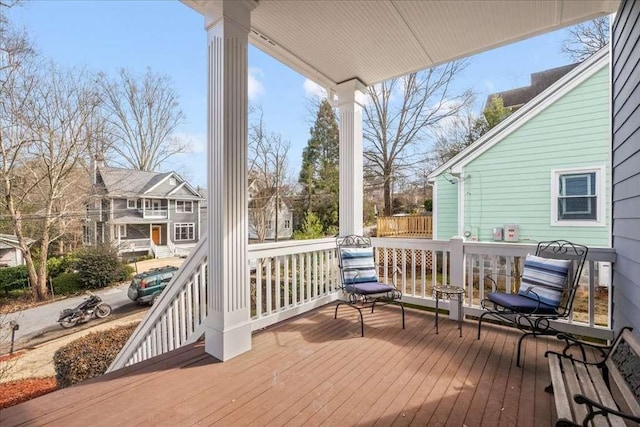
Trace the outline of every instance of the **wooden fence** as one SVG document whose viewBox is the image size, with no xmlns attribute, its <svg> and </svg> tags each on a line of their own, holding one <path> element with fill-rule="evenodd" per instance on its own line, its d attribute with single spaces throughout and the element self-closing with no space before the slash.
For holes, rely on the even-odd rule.
<svg viewBox="0 0 640 427">
<path fill-rule="evenodd" d="M 377 217 L 377 237 L 414 237 L 433 238 L 432 216 L 422 215 L 413 215 L 409 216 Z"/>
</svg>

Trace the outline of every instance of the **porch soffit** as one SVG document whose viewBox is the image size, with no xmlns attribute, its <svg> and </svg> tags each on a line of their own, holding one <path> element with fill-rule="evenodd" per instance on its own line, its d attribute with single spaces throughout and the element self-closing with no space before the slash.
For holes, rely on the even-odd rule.
<svg viewBox="0 0 640 427">
<path fill-rule="evenodd" d="M 325 87 L 333 88 L 336 84 L 355 78 L 369 85 L 540 34 L 617 11 L 619 0 L 536 0 L 518 1 L 496 0 L 472 1 L 366 0 L 308 0 L 302 1 L 280 0 L 260 0 L 251 17 L 252 24 L 251 43 L 310 79 Z M 206 0 L 182 0 L 186 4 L 202 14 Z"/>
</svg>

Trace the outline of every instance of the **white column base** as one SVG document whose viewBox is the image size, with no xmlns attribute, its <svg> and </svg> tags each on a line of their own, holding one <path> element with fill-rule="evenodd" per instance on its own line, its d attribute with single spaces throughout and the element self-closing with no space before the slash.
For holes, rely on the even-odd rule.
<svg viewBox="0 0 640 427">
<path fill-rule="evenodd" d="M 222 361 L 228 360 L 250 350 L 251 349 L 252 327 L 250 321 L 245 323 L 233 325 L 232 327 L 223 331 L 216 328 L 211 325 L 205 325 L 205 351 L 212 356 Z"/>
</svg>

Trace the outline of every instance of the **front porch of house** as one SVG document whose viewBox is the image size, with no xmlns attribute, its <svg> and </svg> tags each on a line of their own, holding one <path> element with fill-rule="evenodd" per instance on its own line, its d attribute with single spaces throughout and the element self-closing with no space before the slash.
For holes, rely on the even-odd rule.
<svg viewBox="0 0 640 427">
<path fill-rule="evenodd" d="M 545 350 L 559 348 L 560 341 L 546 337 L 525 341 L 523 369 L 515 366 L 516 345 L 519 334 L 512 329 L 487 323 L 480 340 L 476 339 L 476 321 L 465 320 L 461 339 L 454 321 L 441 320 L 439 334 L 435 333 L 433 313 L 407 308 L 406 329 L 402 330 L 398 307 L 385 306 L 366 316 L 365 337 L 361 338 L 356 312 L 344 307 L 335 321 L 331 304 L 254 334 L 251 350 L 223 364 L 206 353 L 201 341 L 67 389 L 50 394 L 2 411 L 2 420 L 9 425 L 24 423 L 34 424 L 115 425 L 127 420 L 140 425 L 366 425 L 549 426 L 555 419 L 553 396 L 543 391 L 550 381 Z"/>
</svg>

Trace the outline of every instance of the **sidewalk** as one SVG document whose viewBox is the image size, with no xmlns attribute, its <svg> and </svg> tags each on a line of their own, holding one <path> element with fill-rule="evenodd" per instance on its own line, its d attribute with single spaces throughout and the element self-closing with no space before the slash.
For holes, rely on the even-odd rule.
<svg viewBox="0 0 640 427">
<path fill-rule="evenodd" d="M 0 379 L 0 382 L 7 382 L 21 379 L 47 377 L 55 376 L 55 372 L 53 364 L 53 355 L 57 349 L 73 341 L 90 333 L 110 329 L 116 327 L 138 322 L 144 317 L 147 311 L 142 311 L 130 316 L 125 317 L 109 322 L 100 324 L 54 340 L 49 341 L 30 349 L 24 354 L 15 359 L 3 362 L 0 362 L 0 373 L 5 365 L 10 366 L 9 373 Z"/>
</svg>

